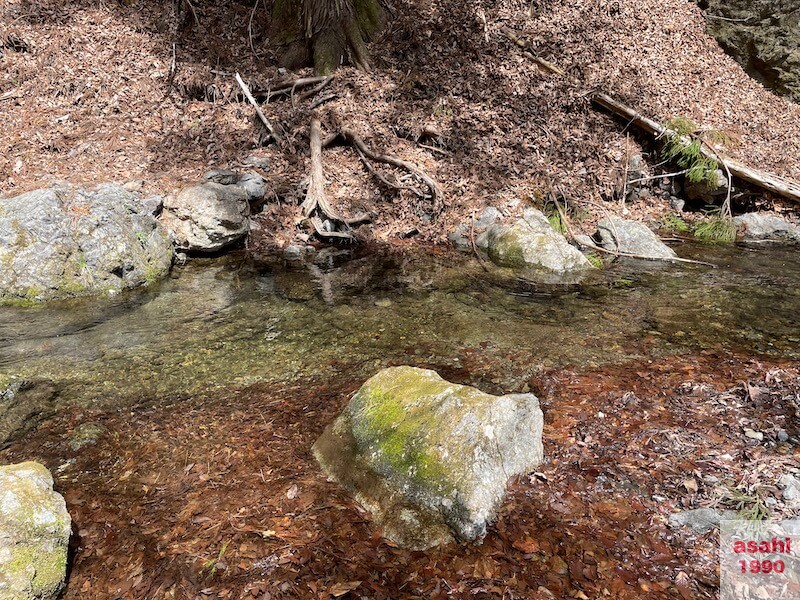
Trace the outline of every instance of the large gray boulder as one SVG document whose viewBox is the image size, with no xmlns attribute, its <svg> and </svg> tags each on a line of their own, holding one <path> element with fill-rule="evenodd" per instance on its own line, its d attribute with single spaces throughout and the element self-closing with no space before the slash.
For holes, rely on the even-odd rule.
<svg viewBox="0 0 800 600">
<path fill-rule="evenodd" d="M 755 213 L 747 213 L 733 219 L 734 223 L 746 240 L 758 240 L 800 243 L 800 227 L 774 215 Z"/>
<path fill-rule="evenodd" d="M 194 252 L 216 252 L 245 238 L 249 230 L 249 206 L 247 192 L 240 186 L 208 182 L 185 188 L 176 194 L 168 196 L 164 203 L 164 210 L 161 216 L 162 223 L 173 235 L 178 249 Z"/>
<path fill-rule="evenodd" d="M 35 301 L 80 295 L 112 293 L 155 281 L 167 274 L 173 260 L 173 247 L 167 234 L 159 227 L 148 206 L 134 194 L 115 184 L 104 184 L 88 190 L 66 186 L 38 190 L 0 201 L 0 303 Z"/>
<path fill-rule="evenodd" d="M 569 283 L 578 281 L 593 268 L 585 256 L 567 242 L 564 236 L 554 230 L 545 216 L 539 210 L 527 209 L 522 218 L 509 226 L 497 224 L 490 227 L 479 240 L 480 246 L 485 248 L 491 261 L 500 266 L 526 270 L 527 276 L 548 283 Z"/>
<path fill-rule="evenodd" d="M 622 219 L 615 216 L 600 221 L 597 228 L 601 245 L 608 250 L 629 254 L 633 254 L 648 258 L 669 260 L 677 257 L 674 251 L 663 243 L 650 229 L 640 222 Z"/>
<path fill-rule="evenodd" d="M 14 465 L 0 466 L 0 597 L 4 600 L 48 600 L 56 597 L 65 583 L 68 543 L 71 530 L 71 521 L 63 497 L 53 490 L 53 480 L 49 471 L 38 462 L 27 462 Z"/>
<path fill-rule="evenodd" d="M 508 477 L 530 472 L 543 460 L 542 431 L 543 419 L 537 398 L 531 394 L 514 394 L 496 397 L 471 387 L 447 382 L 434 371 L 405 366 L 385 369 L 368 380 L 355 395 L 342 413 L 314 444 L 313 451 L 325 472 L 354 495 L 383 528 L 386 537 L 405 547 L 423 549 L 455 539 L 473 540 L 482 538 L 504 495 Z"/>
</svg>

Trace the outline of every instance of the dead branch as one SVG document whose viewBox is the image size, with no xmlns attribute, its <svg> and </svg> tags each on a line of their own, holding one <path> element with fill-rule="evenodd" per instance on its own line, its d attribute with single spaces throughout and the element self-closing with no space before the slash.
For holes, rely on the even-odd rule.
<svg viewBox="0 0 800 600">
<path fill-rule="evenodd" d="M 238 72 L 235 73 L 235 78 L 247 99 L 253 106 L 259 118 L 266 128 L 273 140 L 278 141 L 278 136 L 275 131 L 275 130 L 252 95 L 248 87 L 243 80 Z"/>
<path fill-rule="evenodd" d="M 270 102 L 273 97 L 283 95 L 292 96 L 297 89 L 311 85 L 315 85 L 332 80 L 334 76 L 320 76 L 301 78 L 294 80 L 281 82 L 273 89 L 268 89 L 267 91 L 257 92 L 253 95 L 257 97 L 265 99 L 266 102 Z"/>
<path fill-rule="evenodd" d="M 391 165 L 405 170 L 422 180 L 429 189 L 431 199 L 433 203 L 433 211 L 436 216 L 441 212 L 443 205 L 443 194 L 437 182 L 414 164 L 396 157 L 373 152 L 359 136 L 352 130 L 348 128 L 342 128 L 340 132 L 341 137 L 356 148 L 371 161 L 378 162 Z"/>
<path fill-rule="evenodd" d="M 755 169 L 728 157 L 720 157 L 715 151 L 707 149 L 701 146 L 701 153 L 706 157 L 720 162 L 724 169 L 734 176 L 749 183 L 794 201 L 800 203 L 800 183 L 766 172 Z M 641 115 L 632 108 L 616 100 L 607 94 L 600 92 L 592 94 L 591 99 L 593 103 L 618 116 L 656 137 L 678 135 L 651 119 Z M 566 76 L 565 72 L 558 66 L 535 55 L 528 43 L 517 36 L 515 32 L 508 28 L 504 28 L 500 31 L 509 39 L 523 50 L 525 55 L 545 71 L 560 76 Z M 573 78 L 569 79 L 574 82 Z"/>
<path fill-rule="evenodd" d="M 740 162 L 730 158 L 721 156 L 716 152 L 701 146 L 700 150 L 703 155 L 718 162 L 733 176 L 764 189 L 796 202 L 800 203 L 800 183 L 773 174 L 749 167 Z M 671 137 L 677 135 L 673 131 L 650 119 L 639 114 L 635 110 L 603 93 L 596 93 L 591 100 L 597 105 L 616 115 L 628 120 L 641 129 L 654 136 L 667 136 Z"/>
<path fill-rule="evenodd" d="M 292 89 L 292 100 L 293 104 L 301 101 L 307 98 L 312 97 L 317 94 L 329 84 L 333 80 L 333 76 L 329 76 L 322 79 L 324 80 L 314 87 L 298 95 L 295 100 L 294 93 L 294 86 Z"/>
</svg>

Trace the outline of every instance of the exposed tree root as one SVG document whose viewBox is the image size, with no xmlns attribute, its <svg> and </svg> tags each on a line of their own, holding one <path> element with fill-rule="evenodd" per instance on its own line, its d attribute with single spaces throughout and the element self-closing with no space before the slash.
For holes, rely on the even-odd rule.
<svg viewBox="0 0 800 600">
<path fill-rule="evenodd" d="M 318 216 L 314 216 L 315 211 L 319 211 L 328 220 L 341 223 L 347 226 L 368 220 L 368 215 L 360 214 L 353 217 L 346 217 L 337 211 L 330 203 L 325 192 L 325 183 L 322 159 L 322 141 L 321 124 L 318 119 L 313 119 L 310 128 L 310 143 L 311 157 L 310 178 L 305 200 L 301 205 L 302 214 L 309 219 L 316 233 L 322 237 L 346 239 L 352 239 L 350 232 L 336 231 L 326 227 L 324 222 Z"/>
<path fill-rule="evenodd" d="M 301 205 L 302 214 L 308 218 L 317 235 L 327 238 L 352 239 L 349 229 L 351 225 L 367 221 L 371 218 L 362 212 L 352 217 L 344 216 L 330 204 L 326 194 L 322 156 L 322 150 L 336 142 L 341 141 L 352 146 L 369 172 L 385 185 L 395 190 L 409 190 L 423 198 L 430 198 L 433 202 L 434 217 L 441 211 L 443 194 L 437 182 L 414 164 L 396 157 L 373 152 L 353 130 L 345 128 L 323 139 L 320 119 L 312 119 L 310 130 L 310 151 L 311 161 L 309 183 L 304 201 Z M 371 161 L 383 163 L 403 169 L 411 176 L 420 179 L 429 189 L 428 195 L 411 186 L 393 182 L 388 179 L 375 168 Z M 344 226 L 344 230 L 336 230 L 336 224 Z M 328 220 L 326 224 L 319 215 Z"/>
<path fill-rule="evenodd" d="M 390 155 L 376 153 L 369 148 L 360 136 L 350 129 L 345 127 L 339 132 L 342 139 L 356 148 L 358 152 L 371 161 L 383 163 L 403 169 L 423 181 L 429 190 L 429 197 L 433 204 L 433 210 L 434 216 L 438 216 L 443 208 L 443 193 L 438 183 L 417 166 L 409 162 Z M 426 197 L 420 192 L 412 188 L 391 183 L 381 176 L 383 182 L 397 189 L 410 189 L 422 197 Z M 376 173 L 373 166 L 369 171 Z"/>
</svg>

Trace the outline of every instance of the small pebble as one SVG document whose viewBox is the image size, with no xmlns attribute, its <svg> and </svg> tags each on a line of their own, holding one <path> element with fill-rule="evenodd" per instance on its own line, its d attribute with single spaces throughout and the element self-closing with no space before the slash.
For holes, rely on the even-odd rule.
<svg viewBox="0 0 800 600">
<path fill-rule="evenodd" d="M 753 439 L 758 441 L 762 441 L 764 436 L 762 432 L 757 431 L 750 429 L 745 429 L 744 433 L 747 438 Z"/>
<path fill-rule="evenodd" d="M 786 442 L 789 440 L 789 436 L 787 432 L 782 429 L 777 432 L 777 438 L 779 442 Z"/>
</svg>

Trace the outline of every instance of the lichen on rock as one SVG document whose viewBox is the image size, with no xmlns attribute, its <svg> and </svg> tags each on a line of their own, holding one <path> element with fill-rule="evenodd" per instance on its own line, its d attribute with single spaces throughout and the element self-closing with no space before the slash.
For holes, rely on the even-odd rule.
<svg viewBox="0 0 800 600">
<path fill-rule="evenodd" d="M 567 242 L 563 235 L 553 229 L 546 217 L 539 210 L 527 209 L 523 218 L 510 225 L 494 225 L 488 229 L 479 245 L 485 247 L 490 259 L 499 266 L 525 270 L 526 277 L 546 283 L 578 283 L 593 267 L 587 258 L 578 250 Z"/>
<path fill-rule="evenodd" d="M 455 539 L 464 540 L 481 539 L 501 500 L 509 477 L 530 471 L 543 460 L 542 415 L 537 398 L 531 394 L 514 394 L 496 397 L 471 387 L 447 382 L 434 371 L 404 366 L 385 369 L 367 381 L 356 394 L 343 412 L 314 445 L 313 452 L 328 475 L 347 489 L 368 509 L 383 528 L 385 536 L 406 547 L 422 549 Z"/>
<path fill-rule="evenodd" d="M 71 530 L 71 521 L 63 498 L 53 490 L 53 480 L 49 470 L 34 461 L 0 467 L 0 598 L 12 600 L 46 600 L 57 597 L 64 584 L 66 573 L 68 543 Z"/>
</svg>

